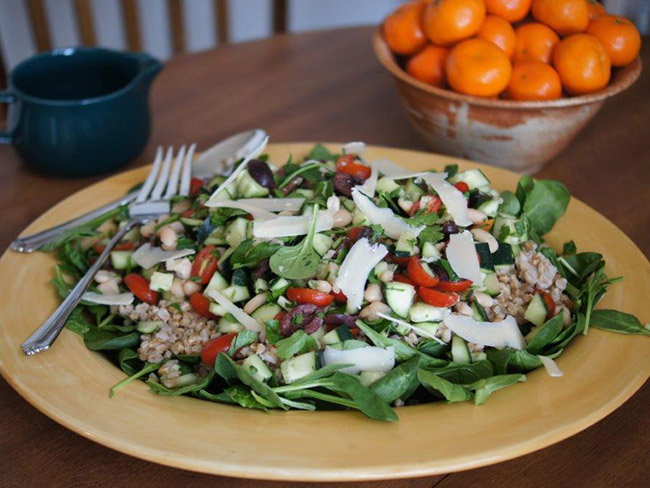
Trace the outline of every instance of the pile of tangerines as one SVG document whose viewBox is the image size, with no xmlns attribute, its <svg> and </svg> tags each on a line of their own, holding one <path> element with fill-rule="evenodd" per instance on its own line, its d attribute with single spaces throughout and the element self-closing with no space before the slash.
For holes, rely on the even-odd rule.
<svg viewBox="0 0 650 488">
<path fill-rule="evenodd" d="M 406 71 L 415 78 L 429 84 L 473 96 L 498 97 L 516 100 L 548 100 L 562 97 L 563 92 L 570 95 L 581 95 L 601 90 L 609 83 L 612 67 L 620 67 L 632 63 L 638 55 L 642 39 L 635 25 L 624 17 L 607 14 L 603 6 L 594 0 L 413 0 L 392 12 L 383 24 L 383 34 L 389 48 L 403 59 Z"/>
</svg>

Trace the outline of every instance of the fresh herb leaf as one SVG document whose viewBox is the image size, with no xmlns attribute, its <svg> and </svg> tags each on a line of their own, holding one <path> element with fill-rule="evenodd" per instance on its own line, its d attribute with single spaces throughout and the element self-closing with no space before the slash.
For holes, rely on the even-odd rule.
<svg viewBox="0 0 650 488">
<path fill-rule="evenodd" d="M 307 334 L 301 329 L 299 329 L 290 336 L 281 340 L 276 343 L 277 349 L 277 357 L 283 360 L 287 360 L 296 355 L 308 352 L 317 349 L 317 344 L 314 338 Z"/>
<path fill-rule="evenodd" d="M 444 237 L 441 231 L 441 226 L 437 225 L 431 225 L 422 230 L 418 236 L 418 241 L 421 248 L 426 242 L 435 243 L 433 244 L 440 242 Z"/>
<path fill-rule="evenodd" d="M 271 256 L 269 265 L 272 271 L 279 276 L 289 279 L 305 279 L 313 276 L 316 272 L 321 259 L 319 254 L 315 250 L 313 246 L 313 242 L 316 229 L 318 206 L 314 204 L 311 224 L 307 235 L 302 242 L 294 246 L 284 246 Z"/>
<path fill-rule="evenodd" d="M 265 326 L 267 341 L 270 345 L 274 345 L 283 338 L 281 334 L 279 330 L 280 328 L 280 324 L 278 320 L 273 319 L 266 322 Z"/>
<path fill-rule="evenodd" d="M 572 240 L 565 243 L 564 242 L 562 254 L 566 256 L 576 254 L 577 249 L 576 245 L 573 240 Z"/>
<path fill-rule="evenodd" d="M 606 309 L 594 310 L 591 316 L 591 325 L 596 328 L 603 330 L 625 334 L 633 334 L 650 336 L 650 330 L 640 322 L 638 318 L 630 314 L 618 311 Z"/>
<path fill-rule="evenodd" d="M 266 242 L 262 242 L 254 246 L 253 245 L 253 239 L 245 239 L 237 248 L 230 257 L 229 261 L 233 269 L 236 269 L 244 267 L 255 267 L 261 261 L 270 257 L 277 252 L 282 245 L 278 243 Z"/>
<path fill-rule="evenodd" d="M 447 179 L 451 178 L 457 174 L 459 170 L 459 168 L 458 164 L 450 164 L 452 165 L 447 165 L 444 167 L 444 171 L 447 175 Z"/>
<path fill-rule="evenodd" d="M 231 343 L 228 353 L 229 356 L 233 356 L 236 351 L 257 341 L 259 337 L 258 333 L 250 330 L 241 330 L 237 335 Z"/>
</svg>

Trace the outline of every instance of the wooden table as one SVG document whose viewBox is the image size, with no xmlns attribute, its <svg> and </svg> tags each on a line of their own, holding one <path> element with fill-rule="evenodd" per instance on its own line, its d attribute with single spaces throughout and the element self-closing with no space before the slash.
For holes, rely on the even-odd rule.
<svg viewBox="0 0 650 488">
<path fill-rule="evenodd" d="M 132 167 L 150 161 L 156 145 L 196 142 L 203 148 L 234 132 L 255 127 L 266 128 L 274 141 L 337 141 L 362 140 L 368 143 L 426 150 L 401 113 L 392 80 L 375 59 L 370 48 L 371 28 L 360 28 L 286 36 L 180 57 L 170 62 L 155 83 L 152 98 L 154 127 L 150 145 Z M 32 408 L 0 378 L 0 486 L 144 486 L 294 487 L 307 485 L 229 479 L 193 473 L 152 464 L 112 451 L 66 430 Z M 646 255 L 650 255 L 650 213 L 648 181 L 650 166 L 650 69 L 631 89 L 609 102 L 564 154 L 544 168 L 538 176 L 557 178 L 566 183 L 573 195 L 597 209 L 630 236 Z M 509 462 L 461 473 L 420 479 L 367 483 L 375 487 L 456 487 L 515 486 L 538 487 L 573 486 L 647 486 L 650 469 L 650 416 L 646 415 L 650 399 L 650 384 L 646 385 L 621 408 L 588 430 L 554 446 Z M 0 151 L 0 249 L 5 249 L 13 238 L 34 218 L 66 196 L 100 178 L 68 180 L 37 175 L 22 165 L 11 147 L 2 147 Z M 646 39 L 643 62 L 650 67 L 650 45 Z"/>
</svg>

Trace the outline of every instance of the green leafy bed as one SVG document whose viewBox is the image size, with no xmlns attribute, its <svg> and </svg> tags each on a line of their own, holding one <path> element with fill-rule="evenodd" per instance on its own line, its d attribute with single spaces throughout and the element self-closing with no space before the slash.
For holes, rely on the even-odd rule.
<svg viewBox="0 0 650 488">
<path fill-rule="evenodd" d="M 540 250 L 568 281 L 567 294 L 574 304 L 570 326 L 563 325 L 562 313 L 543 323 L 524 350 L 488 348 L 484 357 L 467 364 L 456 363 L 450 357 L 449 346 L 425 338 L 414 347 L 393 336 L 393 324 L 387 321 L 369 324 L 360 320 L 355 323 L 368 343 L 383 348 L 394 347 L 397 366 L 380 378 L 365 387 L 357 376 L 341 372 L 342 365 L 325 366 L 289 384 L 284 384 L 275 377 L 263 382 L 251 370 L 232 358 L 237 350 L 259 340 L 258 332 L 240 331 L 227 352 L 219 355 L 213 368 L 190 384 L 169 388 L 149 376 L 163 365 L 143 363 L 137 352 L 141 340 L 136 325 L 111 312 L 107 305 L 80 304 L 65 326 L 82 337 L 88 349 L 101 352 L 128 376 L 110 390 L 111 397 L 120 388 L 137 379 L 144 380 L 154 392 L 164 396 L 187 395 L 205 400 L 263 410 L 276 409 L 357 409 L 372 419 L 396 421 L 397 416 L 391 405 L 396 402 L 411 404 L 435 401 L 484 403 L 493 392 L 526 379 L 525 373 L 543 366 L 539 356 L 557 358 L 576 337 L 587 332 L 590 326 L 619 333 L 650 335 L 649 331 L 634 316 L 614 310 L 593 310 L 611 285 L 621 279 L 606 276 L 604 256 L 594 252 L 577 252 L 574 243 L 568 242 L 560 253 L 546 246 Z M 233 274 L 241 270 L 244 282 L 260 261 L 270 258 L 271 272 L 290 280 L 304 280 L 315 274 L 321 258 L 314 250 L 314 217 L 309 235 L 301 239 L 285 239 L 284 245 L 274 242 L 255 243 L 251 238 L 238 244 L 221 266 Z M 565 211 L 570 197 L 565 187 L 557 181 L 537 180 L 523 176 L 515 192 L 502 192 L 499 211 L 510 215 L 527 228 L 532 239 L 539 243 Z M 85 226 L 67 234 L 44 250 L 56 252 L 59 261 L 52 282 L 61 297 L 66 296 L 72 285 L 85 272 L 96 253 L 84 240 L 104 238 L 98 230 L 106 222 L 124 220 L 127 216 L 126 208 L 120 208 Z M 322 146 L 316 146 L 305 160 L 312 160 L 303 166 L 289 160 L 282 175 L 276 173 L 277 192 L 286 187 L 299 175 L 313 194 L 310 211 L 315 212 L 334 192 L 331 180 L 332 161 L 338 158 Z M 224 208 L 209 210 L 201 206 L 222 180 L 217 178 L 204 186 L 191 203 L 193 222 L 186 225 L 186 235 L 179 240 L 179 246 L 200 250 L 210 234 L 244 212 Z M 316 339 L 300 329 L 288 337 L 282 337 L 277 319 L 265 323 L 266 344 L 277 346 L 277 358 L 284 360 L 320 348 Z M 421 213 L 408 217 L 396 204 L 395 194 L 378 192 L 380 205 L 400 213 L 408 223 L 427 226 L 419 237 L 419 245 L 443 239 L 438 215 Z M 200 356 L 176 356 L 183 374 L 197 370 Z M 445 171 L 451 176 L 459 170 L 448 166 Z M 179 220 L 180 215 L 172 215 L 168 221 Z M 321 178 L 330 169 L 330 178 Z M 377 236 L 383 231 L 372 227 Z M 279 298 L 273 291 L 271 299 Z"/>
</svg>

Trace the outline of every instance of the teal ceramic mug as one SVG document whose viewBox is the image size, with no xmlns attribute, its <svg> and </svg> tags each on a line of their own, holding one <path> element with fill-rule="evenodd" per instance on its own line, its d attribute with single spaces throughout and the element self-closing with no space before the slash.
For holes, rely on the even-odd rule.
<svg viewBox="0 0 650 488">
<path fill-rule="evenodd" d="M 106 49 L 73 47 L 56 49 L 33 57 L 21 63 L 11 72 L 7 90 L 0 92 L 0 101 L 9 104 L 6 131 L 0 133 L 0 142 L 13 144 L 24 162 L 35 169 L 52 174 L 75 176 L 95 174 L 116 169 L 138 156 L 146 144 L 150 133 L 148 95 L 151 82 L 163 66 L 159 61 L 145 53 L 125 53 Z"/>
</svg>

